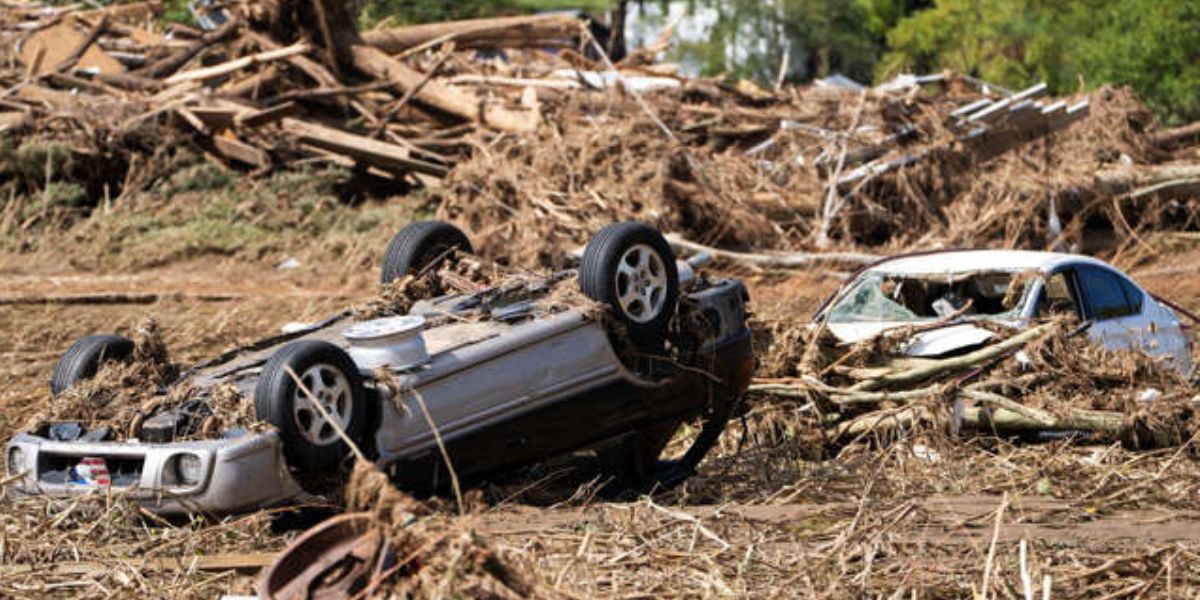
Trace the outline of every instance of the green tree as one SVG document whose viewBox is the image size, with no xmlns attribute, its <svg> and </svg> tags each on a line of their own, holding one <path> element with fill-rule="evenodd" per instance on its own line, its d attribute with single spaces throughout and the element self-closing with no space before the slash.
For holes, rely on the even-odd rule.
<svg viewBox="0 0 1200 600">
<path fill-rule="evenodd" d="M 1200 118 L 1200 5 L 1193 0 L 1004 0 L 937 0 L 933 7 L 913 13 L 896 24 L 887 34 L 888 51 L 877 66 L 877 79 L 884 79 L 903 71 L 928 72 L 948 68 L 1012 87 L 1019 87 L 1044 79 L 1056 94 L 1076 92 L 1081 82 L 1089 88 L 1105 83 L 1129 84 L 1168 122 Z"/>
</svg>

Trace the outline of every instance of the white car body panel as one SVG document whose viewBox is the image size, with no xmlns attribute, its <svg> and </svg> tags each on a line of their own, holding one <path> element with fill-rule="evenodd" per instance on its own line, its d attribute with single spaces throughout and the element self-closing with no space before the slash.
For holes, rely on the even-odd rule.
<svg viewBox="0 0 1200 600">
<path fill-rule="evenodd" d="M 1125 274 L 1097 259 L 1080 255 L 1033 251 L 999 250 L 971 250 L 934 252 L 896 257 L 882 261 L 865 269 L 843 286 L 836 297 L 818 312 L 817 319 L 822 319 L 845 291 L 852 289 L 864 276 L 878 274 L 903 277 L 950 277 L 988 271 L 1015 273 L 1035 271 L 1046 277 L 1081 267 L 1094 267 L 1115 275 L 1129 284 L 1141 294 L 1141 312 L 1120 317 L 1091 321 L 1088 332 L 1091 339 L 1111 350 L 1135 349 L 1157 357 L 1164 357 L 1184 373 L 1190 373 L 1192 367 L 1191 344 L 1184 328 L 1175 312 L 1144 290 Z M 905 355 L 928 357 L 944 355 L 982 344 L 994 334 L 984 329 L 961 323 L 916 334 L 905 349 Z M 891 321 L 874 322 L 827 322 L 826 326 L 843 343 L 856 343 L 896 328 L 929 325 L 927 321 Z M 1035 317 L 1037 301 L 1046 285 L 1040 279 L 1030 285 L 1021 303 L 1018 322 L 1008 318 L 969 317 L 1018 328 Z M 1089 291 L 1080 290 L 1085 297 Z"/>
</svg>

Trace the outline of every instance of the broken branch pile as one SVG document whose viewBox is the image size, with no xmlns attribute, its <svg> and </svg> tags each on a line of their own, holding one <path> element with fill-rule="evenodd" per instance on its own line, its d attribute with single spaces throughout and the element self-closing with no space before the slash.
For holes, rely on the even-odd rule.
<svg viewBox="0 0 1200 600">
<path fill-rule="evenodd" d="M 23 160 L 22 147 L 51 140 L 65 143 L 72 157 L 66 177 L 86 182 L 88 203 L 153 187 L 183 148 L 255 174 L 322 161 L 342 165 L 397 192 L 419 184 L 436 188 L 440 214 L 467 226 L 490 257 L 562 266 L 562 250 L 579 246 L 599 226 L 617 219 L 641 219 L 696 243 L 742 252 L 724 258 L 763 267 L 806 265 L 834 248 L 852 249 L 944 245 L 1055 247 L 1097 252 L 1138 239 L 1138 232 L 1154 223 L 1192 230 L 1200 223 L 1187 201 L 1197 192 L 1194 125 L 1163 130 L 1127 90 L 1104 88 L 1085 98 L 1043 99 L 1044 84 L 1011 94 L 953 74 L 903 78 L 863 91 L 819 84 L 768 91 L 749 83 L 680 78 L 675 66 L 651 61 L 670 36 L 614 65 L 602 54 L 581 20 L 557 15 L 474 20 L 359 32 L 347 8 L 333 2 L 240 2 L 195 13 L 202 29 L 153 21 L 161 7 L 151 1 L 92 9 L 7 3 L 3 10 L 0 129 L 22 136 L 0 148 L 4 183 L 26 193 L 47 186 L 47 160 Z M 825 262 L 857 265 L 872 253 L 838 253 Z M 785 256 L 746 253 L 765 249 L 803 251 Z"/>
<path fill-rule="evenodd" d="M 504 132 L 532 131 L 540 119 L 534 95 L 521 96 L 519 88 L 497 87 L 494 93 L 476 93 L 473 85 L 449 85 L 447 78 L 463 74 L 464 68 L 479 76 L 524 77 L 525 69 L 513 62 L 470 63 L 467 53 L 454 50 L 564 46 L 579 36 L 580 20 L 563 16 L 535 16 L 379 30 L 360 37 L 346 18 L 330 30 L 328 14 L 312 15 L 308 5 L 295 10 L 270 2 L 248 3 L 194 13 L 204 30 L 177 24 L 163 26 L 154 19 L 163 10 L 161 2 L 143 2 L 86 10 L 77 5 L 62 7 L 30 3 L 8 3 L 0 9 L 0 80 L 6 88 L 0 101 L 0 129 L 25 139 L 56 140 L 70 144 L 79 158 L 106 166 L 95 175 L 114 192 L 147 187 L 159 173 L 153 170 L 183 146 L 202 151 L 219 163 L 264 171 L 301 162 L 326 161 L 358 168 L 385 178 L 403 181 L 417 175 L 444 176 L 466 147 L 465 134 L 476 126 Z M 420 54 L 407 62 L 398 57 Z"/>
<path fill-rule="evenodd" d="M 1131 447 L 1163 447 L 1184 444 L 1197 430 L 1194 418 L 1197 401 L 1186 378 L 1167 362 L 1133 351 L 1110 351 L 1088 340 L 1084 329 L 1068 321 L 1056 320 L 1017 333 L 997 326 L 991 342 L 959 355 L 937 358 L 905 357 L 901 341 L 913 332 L 901 329 L 849 346 L 837 343 L 818 326 L 810 336 L 802 356 L 792 365 L 782 367 L 792 375 L 760 380 L 751 391 L 810 402 L 823 419 L 827 441 L 838 446 L 858 440 L 889 440 L 912 428 L 934 426 L 955 433 L 960 431 L 1040 437 L 1075 436 L 1104 441 L 1119 440 Z"/>
</svg>

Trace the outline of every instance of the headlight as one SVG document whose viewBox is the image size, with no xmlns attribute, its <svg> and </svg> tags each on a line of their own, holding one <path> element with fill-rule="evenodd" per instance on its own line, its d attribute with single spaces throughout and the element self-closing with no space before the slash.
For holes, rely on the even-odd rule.
<svg viewBox="0 0 1200 600">
<path fill-rule="evenodd" d="M 199 456 L 192 454 L 181 454 L 172 457 L 167 466 L 167 478 L 173 483 L 183 486 L 193 486 L 199 483 L 202 475 L 202 464 Z"/>
<path fill-rule="evenodd" d="M 11 447 L 8 452 L 6 465 L 8 475 L 15 475 L 22 472 L 26 469 L 24 454 L 20 447 Z"/>
</svg>

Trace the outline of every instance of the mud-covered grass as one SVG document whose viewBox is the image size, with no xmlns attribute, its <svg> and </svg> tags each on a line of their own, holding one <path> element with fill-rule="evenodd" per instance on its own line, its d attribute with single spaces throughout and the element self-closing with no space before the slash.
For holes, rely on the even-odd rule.
<svg viewBox="0 0 1200 600">
<path fill-rule="evenodd" d="M 352 178 L 345 170 L 329 168 L 282 172 L 262 179 L 243 178 L 212 163 L 200 162 L 183 167 L 148 191 L 115 198 L 89 199 L 71 183 L 53 181 L 38 193 L 21 194 L 10 186 L 8 195 L 0 195 L 0 249 L 41 261 L 65 258 L 73 268 L 92 270 L 141 269 L 204 257 L 231 257 L 245 261 L 281 261 L 292 255 L 366 268 L 376 261 L 377 247 L 403 225 L 430 211 L 422 194 L 371 200 L 356 193 Z"/>
</svg>

